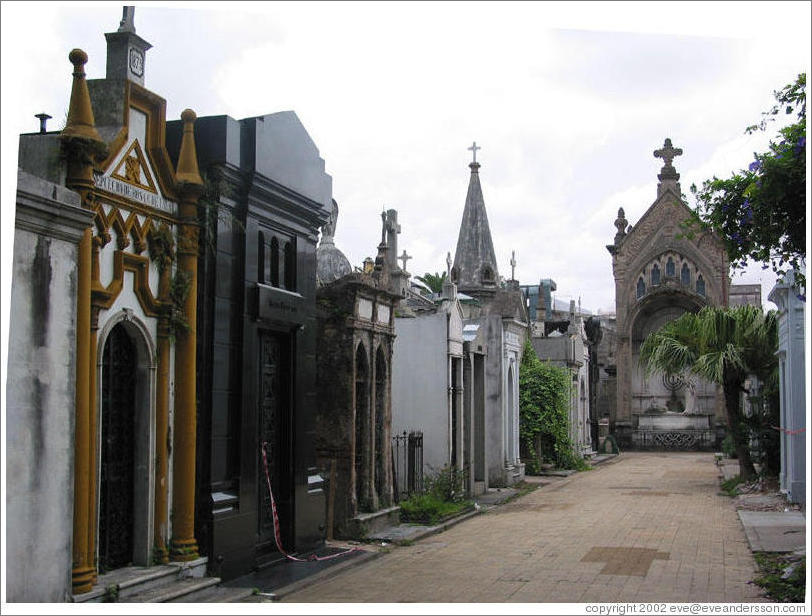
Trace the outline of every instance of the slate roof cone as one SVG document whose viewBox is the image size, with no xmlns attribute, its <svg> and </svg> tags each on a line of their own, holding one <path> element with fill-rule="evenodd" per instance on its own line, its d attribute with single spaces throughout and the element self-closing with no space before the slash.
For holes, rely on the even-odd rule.
<svg viewBox="0 0 812 616">
<path fill-rule="evenodd" d="M 470 164 L 471 173 L 466 200 L 455 253 L 454 263 L 451 273 L 452 282 L 456 283 L 460 292 L 476 296 L 477 292 L 496 289 L 498 281 L 498 271 L 479 175 L 480 164 L 475 161 Z"/>
</svg>

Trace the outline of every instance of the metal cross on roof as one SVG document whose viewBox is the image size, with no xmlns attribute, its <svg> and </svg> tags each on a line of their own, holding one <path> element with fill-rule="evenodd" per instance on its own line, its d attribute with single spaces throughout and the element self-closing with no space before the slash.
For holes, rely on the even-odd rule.
<svg viewBox="0 0 812 616">
<path fill-rule="evenodd" d="M 683 154 L 683 150 L 680 148 L 673 148 L 670 138 L 666 138 L 664 142 L 663 148 L 654 151 L 654 157 L 661 158 L 665 161 L 665 166 L 671 166 L 672 162 L 675 157 Z"/>
<path fill-rule="evenodd" d="M 473 163 L 476 163 L 476 151 L 483 148 L 477 146 L 475 141 L 474 141 L 472 146 L 466 149 L 473 152 Z"/>
<path fill-rule="evenodd" d="M 512 254 L 510 262 L 512 272 L 511 273 L 511 280 L 515 280 L 515 267 L 517 263 L 516 264 L 515 255 L 515 251 L 512 251 Z"/>
<path fill-rule="evenodd" d="M 408 255 L 405 249 L 404 249 L 403 253 L 397 258 L 403 262 L 402 266 L 402 270 L 406 272 L 407 261 L 411 259 L 412 259 L 412 257 Z"/>
</svg>

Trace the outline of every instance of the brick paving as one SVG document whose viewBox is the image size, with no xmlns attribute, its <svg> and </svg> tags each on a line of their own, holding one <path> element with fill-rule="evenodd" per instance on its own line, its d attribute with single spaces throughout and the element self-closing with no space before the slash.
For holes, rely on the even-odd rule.
<svg viewBox="0 0 812 616">
<path fill-rule="evenodd" d="M 284 597 L 285 602 L 633 602 L 764 602 L 757 586 L 747 583 L 755 577 L 756 567 L 743 530 L 730 498 L 719 494 L 719 472 L 710 453 L 660 453 L 626 452 L 610 463 L 556 481 L 524 496 L 411 545 L 396 547 L 383 556 Z"/>
</svg>

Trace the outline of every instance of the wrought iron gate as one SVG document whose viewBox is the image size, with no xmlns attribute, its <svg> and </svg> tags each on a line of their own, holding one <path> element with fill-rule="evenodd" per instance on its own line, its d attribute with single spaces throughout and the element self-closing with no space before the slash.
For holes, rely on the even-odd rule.
<svg viewBox="0 0 812 616">
<path fill-rule="evenodd" d="M 423 434 L 420 430 L 409 433 L 405 431 L 400 435 L 392 436 L 393 491 L 397 502 L 407 499 L 410 495 L 424 490 L 423 477 Z"/>
</svg>

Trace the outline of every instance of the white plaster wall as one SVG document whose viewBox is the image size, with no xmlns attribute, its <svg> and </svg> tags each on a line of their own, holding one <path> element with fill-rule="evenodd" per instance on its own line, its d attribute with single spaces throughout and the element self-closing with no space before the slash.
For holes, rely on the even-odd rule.
<svg viewBox="0 0 812 616">
<path fill-rule="evenodd" d="M 6 432 L 6 597 L 9 602 L 61 602 L 69 599 L 71 590 L 72 547 L 75 380 L 76 267 L 78 250 L 75 244 L 43 237 L 19 229 L 15 232 L 7 370 Z M 50 272 L 50 287 L 34 289 L 34 255 L 45 255 Z"/>
<path fill-rule="evenodd" d="M 410 318 L 396 318 L 392 366 L 392 435 L 418 430 L 423 432 L 424 470 L 442 467 L 450 462 L 450 434 L 448 396 L 448 344 L 447 315 L 441 311 L 434 314 Z"/>
</svg>

